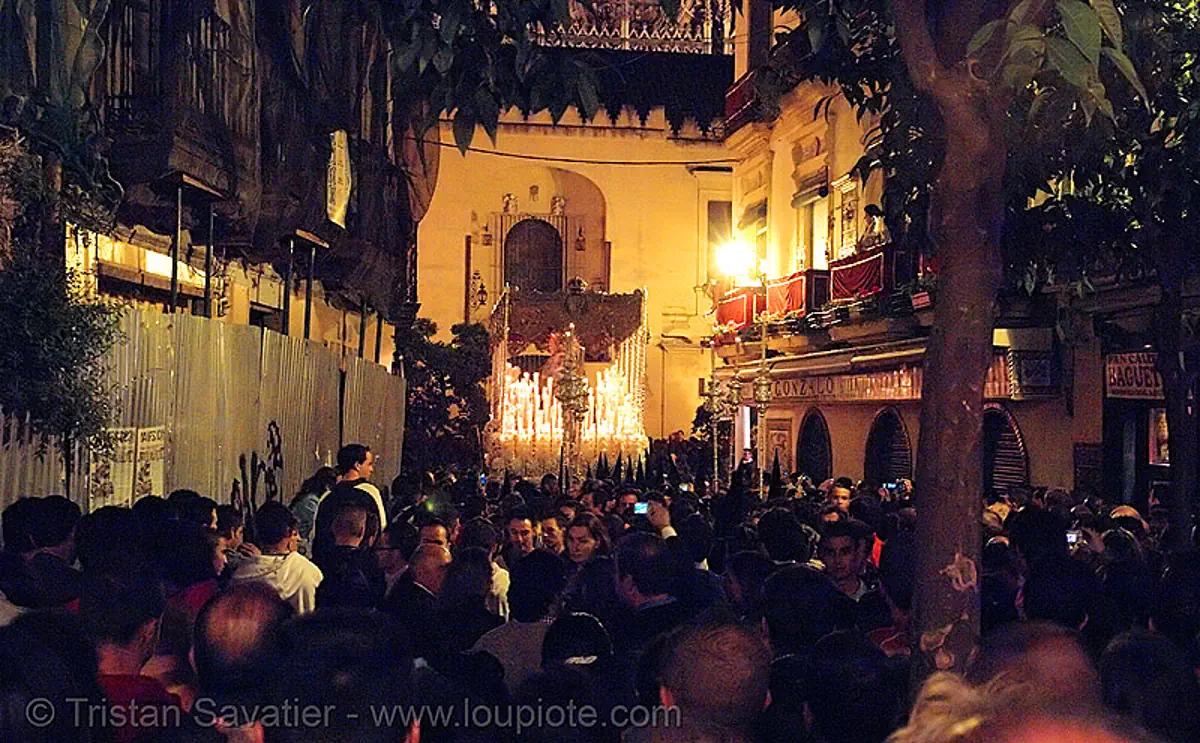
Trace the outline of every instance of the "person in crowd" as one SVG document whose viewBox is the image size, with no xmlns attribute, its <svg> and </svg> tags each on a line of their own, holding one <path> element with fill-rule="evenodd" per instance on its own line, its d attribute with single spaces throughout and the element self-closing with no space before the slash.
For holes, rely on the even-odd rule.
<svg viewBox="0 0 1200 743">
<path fill-rule="evenodd" d="M 856 632 L 841 631 L 831 634 L 818 641 L 812 655 L 809 708 L 813 721 L 813 731 L 817 740 L 823 743 L 883 743 L 894 728 L 904 695 L 904 665 L 893 664 L 881 649 Z"/>
<path fill-rule="evenodd" d="M 792 511 L 784 508 L 773 508 L 764 513 L 760 518 L 758 524 L 758 535 L 768 556 L 776 565 L 797 564 L 807 563 L 811 558 L 813 546 L 810 542 L 807 534 Z"/>
<path fill-rule="evenodd" d="M 449 549 L 451 547 L 450 530 L 446 523 L 439 518 L 431 516 L 419 521 L 419 536 L 421 544 L 432 544 Z"/>
<path fill-rule="evenodd" d="M 626 737 L 632 741 L 725 741 L 735 743 L 754 741 L 754 726 L 769 701 L 770 651 L 756 634 L 740 625 L 722 622 L 708 622 L 692 627 L 683 628 L 668 638 L 662 657 L 659 673 L 659 699 L 664 708 L 677 710 L 678 723 L 632 731 Z"/>
<path fill-rule="evenodd" d="M 574 571 L 597 555 L 607 555 L 609 551 L 608 530 L 599 517 L 589 513 L 584 513 L 576 517 L 567 528 L 565 536 L 565 553 Z"/>
<path fill-rule="evenodd" d="M 1123 634 L 1112 641 L 1099 661 L 1104 703 L 1112 712 L 1127 716 L 1164 741 L 1175 743 L 1200 740 L 1200 689 L 1194 669 L 1185 652 L 1163 637 L 1139 631 Z"/>
<path fill-rule="evenodd" d="M 745 621 L 756 625 L 761 618 L 761 600 L 763 585 L 770 574 L 778 568 L 772 559 L 758 552 L 752 551 L 742 551 L 735 554 L 725 563 L 724 591 L 735 613 Z"/>
<path fill-rule="evenodd" d="M 272 741 L 288 743 L 415 743 L 422 738 L 422 720 L 399 714 L 380 717 L 380 710 L 415 709 L 416 693 L 412 659 L 403 653 L 404 645 L 395 626 L 385 618 L 342 609 L 300 617 L 286 624 L 283 633 L 283 651 L 273 663 L 273 672 L 267 679 L 274 706 L 289 702 L 297 707 L 337 711 L 316 723 L 297 717 L 270 731 Z M 435 545 L 424 545 L 418 550 L 443 550 Z"/>
<path fill-rule="evenodd" d="M 372 553 L 363 545 L 368 517 L 368 510 L 357 504 L 347 503 L 342 505 L 333 518 L 332 529 L 334 540 L 334 547 L 317 566 L 324 576 L 316 592 L 317 607 L 356 607 L 366 609 L 373 609 L 383 597 L 384 583 L 382 575 L 375 563 Z"/>
<path fill-rule="evenodd" d="M 484 549 L 476 547 L 458 551 L 446 571 L 442 586 L 437 598 L 436 625 L 439 651 L 445 656 L 460 653 L 469 649 L 487 632 L 503 624 L 504 620 L 497 614 L 487 610 L 487 600 L 491 587 L 492 576 L 490 555 Z"/>
<path fill-rule="evenodd" d="M 1060 625 L 1047 622 L 1032 621 L 1010 624 L 983 637 L 976 655 L 967 668 L 966 680 L 978 685 L 986 684 L 1002 676 L 1029 685 L 1046 704 L 1088 713 L 1101 709 L 1101 688 L 1100 677 L 1086 650 L 1078 633 Z"/>
<path fill-rule="evenodd" d="M 312 542 L 315 531 L 316 517 L 320 503 L 324 496 L 332 490 L 338 479 L 337 470 L 330 467 L 322 467 L 317 470 L 313 476 L 304 481 L 291 503 L 289 507 L 298 520 L 298 527 L 301 537 L 300 552 L 306 556 L 311 557 Z"/>
<path fill-rule="evenodd" d="M 359 487 L 361 482 L 353 480 L 342 480 L 321 500 L 316 515 L 312 548 L 312 558 L 314 562 L 320 562 L 325 558 L 325 553 L 333 549 L 332 522 L 338 512 L 346 506 L 353 505 L 363 508 L 369 514 L 363 543 L 369 547 L 374 544 L 381 532 L 378 505 L 366 489 Z"/>
<path fill-rule="evenodd" d="M 569 519 L 555 508 L 550 508 L 541 514 L 539 518 L 539 528 L 542 548 L 560 556 L 564 554 L 565 544 L 564 545 L 565 532 L 570 523 Z"/>
<path fill-rule="evenodd" d="M 540 523 L 530 508 L 526 506 L 518 506 L 509 510 L 504 519 L 507 538 L 507 545 L 503 551 L 502 558 L 506 568 L 509 568 L 521 557 L 530 553 L 536 548 L 540 538 L 538 528 Z"/>
<path fill-rule="evenodd" d="M 654 534 L 634 533 L 623 537 L 616 547 L 617 593 L 633 613 L 629 623 L 614 639 L 619 655 L 637 656 L 648 647 L 655 638 L 686 622 L 693 614 L 691 607 L 679 601 L 681 569 L 678 559 L 663 539 Z"/>
<path fill-rule="evenodd" d="M 217 507 L 217 534 L 221 542 L 221 548 L 225 556 L 226 566 L 226 571 L 232 573 L 246 556 L 252 555 L 257 551 L 257 547 L 250 543 L 245 541 L 244 534 L 245 520 L 243 514 L 233 505 L 225 504 Z"/>
<path fill-rule="evenodd" d="M 787 655 L 798 655 L 808 657 L 819 640 L 835 631 L 855 629 L 856 613 L 854 603 L 825 575 L 808 565 L 797 565 L 782 568 L 772 574 L 763 585 L 761 602 L 770 645 L 776 657 Z"/>
<path fill-rule="evenodd" d="M 382 573 L 384 584 L 384 595 L 380 598 L 381 602 L 387 600 L 387 596 L 394 588 L 403 574 L 407 571 L 412 555 L 419 545 L 419 532 L 412 524 L 395 518 L 382 533 L 380 539 L 371 549 L 375 557 L 377 569 Z"/>
<path fill-rule="evenodd" d="M 18 576 L 17 585 L 23 582 L 29 596 L 28 607 L 33 608 L 50 608 L 63 606 L 78 598 L 81 584 L 81 574 L 72 567 L 75 557 L 75 531 L 81 515 L 80 507 L 61 496 L 53 495 L 42 498 L 26 499 L 29 505 L 24 528 L 28 547 L 20 553 L 24 568 L 18 564 L 15 571 Z M 20 597 L 23 592 L 19 589 L 11 594 Z"/>
<path fill-rule="evenodd" d="M 510 572 L 497 564 L 501 544 L 499 533 L 491 523 L 483 518 L 475 518 L 462 525 L 458 545 L 460 549 L 481 548 L 488 554 L 492 572 L 492 578 L 487 603 L 488 610 L 508 621 L 509 615 L 508 593 L 510 585 Z"/>
<path fill-rule="evenodd" d="M 442 589 L 448 568 L 452 560 L 448 549 L 435 545 L 425 544 L 418 547 L 413 553 L 408 569 L 387 594 L 380 607 L 382 611 L 396 618 L 408 643 L 413 658 L 435 659 L 439 650 L 436 643 L 437 597 Z"/>
<path fill-rule="evenodd" d="M 915 569 L 916 549 L 915 534 L 904 530 L 893 535 L 883 546 L 879 562 L 880 584 L 881 593 L 886 602 L 891 619 L 891 624 L 871 631 L 869 636 L 887 656 L 895 658 L 908 658 L 910 654 L 909 622 L 915 585 Z"/>
<path fill-rule="evenodd" d="M 79 705 L 87 709 L 106 709 L 107 701 L 97 679 L 97 655 L 79 617 L 65 612 L 27 612 L 0 629 L 0 736 L 0 740 L 27 743 L 101 743 L 118 740 L 112 727 L 78 725 L 71 710 Z"/>
<path fill-rule="evenodd" d="M 349 444 L 341 448 L 337 455 L 337 465 L 338 483 L 347 483 L 371 496 L 378 509 L 379 529 L 386 528 L 388 522 L 386 505 L 378 488 L 370 482 L 376 466 L 376 457 L 369 447 L 361 444 Z"/>
<path fill-rule="evenodd" d="M 842 593 L 852 599 L 858 607 L 858 625 L 865 630 L 871 630 L 891 624 L 890 612 L 876 585 L 861 578 L 867 559 L 867 551 L 871 538 L 870 528 L 861 522 L 851 520 L 825 524 L 818 548 L 818 555 L 825 568 L 826 573 Z"/>
<path fill-rule="evenodd" d="M 262 583 L 248 582 L 233 585 L 213 598 L 203 609 L 196 622 L 191 656 L 195 674 L 197 702 L 193 704 L 190 716 L 176 738 L 181 743 L 254 741 L 264 739 L 266 732 L 262 719 L 253 719 L 252 709 L 263 708 L 273 700 L 263 680 L 271 678 L 281 650 L 281 634 L 284 623 L 295 614 L 290 605 L 282 600 L 272 588 Z"/>
<path fill-rule="evenodd" d="M 1051 741 L 1086 741 L 1090 743 L 1153 743 L 1151 739 L 1122 722 L 1094 710 L 1083 712 L 1072 708 L 1060 709 L 1037 695 L 1039 690 L 1011 677 L 1001 676 L 983 684 L 974 684 L 960 676 L 949 673 L 935 673 L 922 686 L 907 724 L 895 732 L 889 739 L 889 743 L 1045 743 Z"/>
<path fill-rule="evenodd" d="M 517 561 L 512 567 L 509 593 L 510 621 L 487 632 L 474 645 L 475 650 L 486 652 L 497 658 L 504 669 L 504 680 L 511 693 L 523 682 L 541 667 L 541 647 L 550 622 L 553 618 L 556 603 L 566 584 L 566 574 L 563 562 L 546 550 L 535 550 Z"/>
<path fill-rule="evenodd" d="M 232 575 L 233 582 L 262 581 L 273 587 L 284 601 L 288 602 L 297 613 L 305 613 L 316 609 L 316 591 L 324 577 L 321 570 L 310 560 L 298 552 L 299 539 L 298 521 L 288 508 L 275 501 L 269 501 L 261 506 L 254 517 L 261 554 L 247 559 Z"/>
<path fill-rule="evenodd" d="M 847 478 L 839 478 L 833 482 L 827 493 L 826 500 L 827 504 L 836 508 L 844 514 L 848 515 L 853 494 L 853 482 Z"/>
<path fill-rule="evenodd" d="M 138 520 L 134 510 L 113 506 L 105 506 L 82 516 L 76 530 L 76 555 L 84 575 L 108 575 L 123 576 L 150 569 L 151 565 L 144 540 L 140 537 Z"/>
<path fill-rule="evenodd" d="M 145 576 L 90 576 L 83 584 L 79 605 L 80 615 L 96 647 L 97 679 L 112 708 L 114 719 L 121 718 L 129 722 L 116 728 L 119 741 L 154 740 L 162 727 L 178 727 L 182 722 L 180 698 L 169 692 L 158 680 L 142 674 L 142 669 L 153 653 L 157 642 L 160 620 L 165 608 L 165 599 L 157 582 Z M 157 709 L 155 725 L 144 726 L 145 716 L 136 714 L 139 707 Z"/>
<path fill-rule="evenodd" d="M 216 530 L 218 526 L 217 510 L 219 505 L 212 499 L 198 494 L 193 491 L 183 491 L 191 494 L 180 501 L 178 509 L 178 520 L 196 525 L 205 529 Z"/>
</svg>

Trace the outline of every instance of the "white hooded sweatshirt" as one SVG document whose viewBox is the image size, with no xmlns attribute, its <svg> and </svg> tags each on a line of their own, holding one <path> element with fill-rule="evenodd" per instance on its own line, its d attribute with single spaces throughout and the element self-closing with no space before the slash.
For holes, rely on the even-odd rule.
<svg viewBox="0 0 1200 743">
<path fill-rule="evenodd" d="M 268 584 L 278 592 L 281 598 L 290 604 L 299 615 L 315 610 L 315 596 L 317 588 L 323 579 L 322 571 L 310 560 L 298 552 L 293 552 L 286 555 L 261 555 L 247 558 L 235 571 L 232 576 L 232 581 L 258 581 Z"/>
</svg>

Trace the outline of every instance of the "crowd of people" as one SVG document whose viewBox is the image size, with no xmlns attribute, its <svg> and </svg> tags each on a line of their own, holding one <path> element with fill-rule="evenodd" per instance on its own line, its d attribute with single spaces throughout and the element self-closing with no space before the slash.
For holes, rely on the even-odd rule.
<svg viewBox="0 0 1200 743">
<path fill-rule="evenodd" d="M 422 474 L 382 490 L 372 485 L 373 454 L 354 444 L 339 451 L 338 467 L 315 472 L 290 503 L 266 502 L 248 514 L 188 490 L 86 513 L 62 496 L 21 498 L 3 510 L 0 580 L 0 740 L 29 741 L 633 741 L 811 741 L 815 743 L 948 743 L 984 741 L 1200 741 L 1200 557 L 1163 553 L 1159 512 L 1143 514 L 1084 493 L 1019 491 L 993 495 L 981 515 L 985 543 L 977 576 L 984 634 L 965 674 L 936 673 L 918 689 L 909 688 L 911 654 L 928 643 L 909 634 L 916 570 L 915 512 L 905 482 L 887 485 L 784 476 L 763 503 L 740 472 L 728 492 L 711 495 L 673 475 L 647 487 L 595 479 L 561 486 L 553 474 L 534 482 L 512 474 L 499 479 Z"/>
</svg>

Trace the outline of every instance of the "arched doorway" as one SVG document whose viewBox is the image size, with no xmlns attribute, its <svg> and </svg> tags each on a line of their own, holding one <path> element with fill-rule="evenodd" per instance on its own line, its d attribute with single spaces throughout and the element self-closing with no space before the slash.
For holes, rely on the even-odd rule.
<svg viewBox="0 0 1200 743">
<path fill-rule="evenodd" d="M 1022 435 L 1016 421 L 1007 409 L 998 404 L 993 403 L 986 406 L 983 417 L 984 478 L 983 486 L 985 495 L 993 493 L 1004 494 L 1010 487 L 1026 487 L 1029 483 L 1029 461 Z"/>
<path fill-rule="evenodd" d="M 563 246 L 562 237 L 554 226 L 542 219 L 528 218 L 519 222 L 511 228 L 505 238 L 503 251 L 504 259 L 504 279 L 507 284 L 529 291 L 552 292 L 562 291 L 563 285 Z"/>
<path fill-rule="evenodd" d="M 876 485 L 912 478 L 912 451 L 908 435 L 898 410 L 889 407 L 883 410 L 876 416 L 867 439 L 864 467 L 864 479 Z"/>
<path fill-rule="evenodd" d="M 809 476 L 814 482 L 818 484 L 832 477 L 832 456 L 830 435 L 827 424 L 821 412 L 813 407 L 805 416 L 802 423 L 798 440 L 796 456 L 796 471 Z"/>
</svg>

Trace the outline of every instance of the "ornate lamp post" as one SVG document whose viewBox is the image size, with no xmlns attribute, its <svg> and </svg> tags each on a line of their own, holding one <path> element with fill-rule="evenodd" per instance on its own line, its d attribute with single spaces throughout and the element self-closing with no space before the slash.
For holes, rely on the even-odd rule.
<svg viewBox="0 0 1200 743">
<path fill-rule="evenodd" d="M 773 391 L 773 381 L 765 360 L 753 382 L 753 398 L 758 411 L 758 443 L 760 479 L 760 500 L 766 501 L 768 486 L 767 452 L 770 446 L 767 427 L 767 413 Z"/>
<path fill-rule="evenodd" d="M 727 393 L 726 403 L 730 418 L 736 421 L 742 402 L 741 394 L 744 384 L 735 374 L 726 385 Z M 737 467 L 738 447 L 737 443 L 731 435 L 730 458 L 729 470 L 732 483 L 732 476 Z"/>
<path fill-rule="evenodd" d="M 727 418 L 727 403 L 723 387 L 715 375 L 715 369 L 713 375 L 710 379 L 705 396 L 704 409 L 709 415 L 709 420 L 712 444 L 712 461 L 711 494 L 715 495 L 719 478 L 719 423 Z"/>
</svg>

